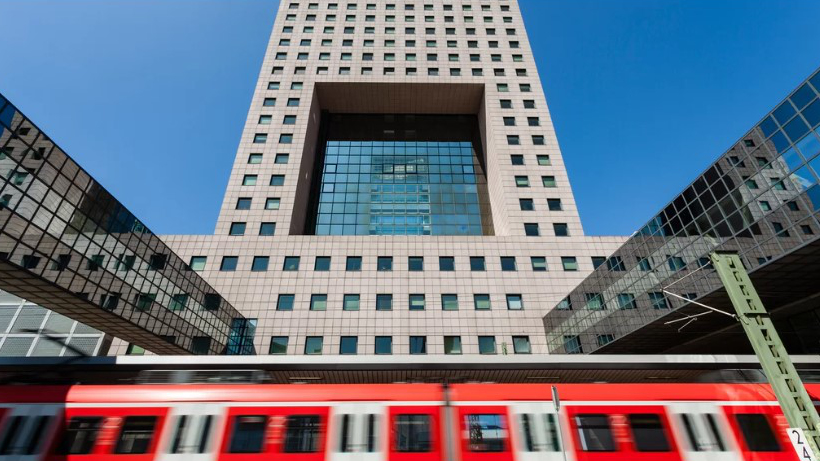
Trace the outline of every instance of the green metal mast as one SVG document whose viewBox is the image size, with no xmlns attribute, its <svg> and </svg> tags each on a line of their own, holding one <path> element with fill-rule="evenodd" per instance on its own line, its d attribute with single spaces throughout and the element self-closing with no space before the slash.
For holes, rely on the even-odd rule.
<svg viewBox="0 0 820 461">
<path fill-rule="evenodd" d="M 787 352 L 738 255 L 734 253 L 716 253 L 710 255 L 713 264 L 723 283 L 743 328 L 753 347 L 758 359 L 791 428 L 800 428 L 813 452 L 820 453 L 820 418 Z"/>
</svg>

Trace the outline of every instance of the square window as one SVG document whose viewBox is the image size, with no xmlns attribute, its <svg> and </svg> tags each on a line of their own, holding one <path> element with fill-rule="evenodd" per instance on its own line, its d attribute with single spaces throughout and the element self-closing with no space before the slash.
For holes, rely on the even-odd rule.
<svg viewBox="0 0 820 461">
<path fill-rule="evenodd" d="M 392 309 L 392 298 L 393 300 L 392 294 L 377 294 L 376 299 L 376 310 L 388 311 Z"/>
<path fill-rule="evenodd" d="M 524 108 L 527 109 L 534 109 L 535 107 L 535 101 L 533 100 L 524 100 L 523 103 Z"/>
<path fill-rule="evenodd" d="M 519 136 L 515 135 L 507 135 L 507 144 L 510 145 L 520 145 L 520 140 Z"/>
<path fill-rule="evenodd" d="M 276 310 L 281 311 L 292 311 L 294 305 L 295 295 L 291 294 L 279 294 L 277 300 Z"/>
<path fill-rule="evenodd" d="M 237 266 L 238 260 L 238 256 L 223 256 L 220 266 L 220 271 L 235 271 Z"/>
<path fill-rule="evenodd" d="M 253 153 L 249 155 L 247 164 L 262 164 L 263 154 L 259 153 Z"/>
<path fill-rule="evenodd" d="M 282 133 L 284 134 L 280 134 L 279 140 L 279 144 L 291 144 L 293 141 L 293 135 L 288 133 Z"/>
<path fill-rule="evenodd" d="M 535 272 L 543 272 L 547 271 L 547 265 L 546 258 L 542 257 L 532 256 L 531 258 L 532 270 Z"/>
<path fill-rule="evenodd" d="M 427 354 L 426 347 L 426 336 L 410 336 L 409 353 L 412 354 Z"/>
<path fill-rule="evenodd" d="M 272 222 L 260 222 L 259 235 L 262 236 L 271 236 L 275 235 L 276 223 Z"/>
<path fill-rule="evenodd" d="M 288 337 L 284 336 L 272 336 L 269 349 L 269 354 L 274 355 L 281 355 L 287 353 L 288 341 Z"/>
<path fill-rule="evenodd" d="M 425 294 L 409 294 L 409 310 L 425 310 Z"/>
<path fill-rule="evenodd" d="M 339 355 L 356 355 L 357 353 L 358 338 L 355 336 L 342 336 L 340 340 L 340 344 Z"/>
<path fill-rule="evenodd" d="M 293 125 L 296 123 L 297 117 L 296 115 L 285 115 L 283 118 L 283 125 Z"/>
<path fill-rule="evenodd" d="M 542 183 L 544 187 L 551 188 L 556 187 L 556 181 L 554 176 L 542 176 Z"/>
<path fill-rule="evenodd" d="M 381 256 L 377 258 L 377 271 L 392 271 L 393 265 L 393 258 L 389 256 Z"/>
<path fill-rule="evenodd" d="M 519 354 L 530 354 L 531 350 L 530 341 L 528 336 L 513 336 L 514 353 Z"/>
<path fill-rule="evenodd" d="M 548 209 L 551 211 L 562 211 L 562 204 L 561 199 L 553 198 L 549 198 L 547 199 Z"/>
<path fill-rule="evenodd" d="M 524 165 L 524 156 L 519 154 L 515 154 L 510 156 L 512 165 Z"/>
<path fill-rule="evenodd" d="M 343 311 L 358 311 L 360 302 L 360 294 L 345 294 L 343 297 Z"/>
<path fill-rule="evenodd" d="M 254 256 L 252 264 L 251 270 L 256 272 L 263 271 L 267 271 L 269 262 L 269 257 L 265 256 Z"/>
<path fill-rule="evenodd" d="M 577 261 L 576 257 L 561 257 L 562 265 L 564 271 L 577 271 L 578 269 Z"/>
<path fill-rule="evenodd" d="M 300 98 L 288 98 L 287 102 L 287 106 L 290 107 L 298 107 L 300 104 Z"/>
<path fill-rule="evenodd" d="M 300 264 L 300 256 L 285 256 L 283 264 L 283 271 L 298 271 Z"/>
<path fill-rule="evenodd" d="M 479 354 L 496 354 L 496 341 L 494 336 L 478 336 L 479 350 Z"/>
<path fill-rule="evenodd" d="M 442 310 L 451 311 L 458 310 L 458 299 L 456 294 L 442 294 L 441 297 L 442 306 Z"/>
<path fill-rule="evenodd" d="M 504 126 L 514 126 L 516 125 L 514 117 L 503 117 L 503 122 Z"/>
<path fill-rule="evenodd" d="M 515 182 L 517 187 L 529 187 L 529 181 L 527 176 L 515 176 Z"/>
<path fill-rule="evenodd" d="M 630 293 L 620 293 L 617 297 L 618 307 L 621 309 L 636 309 L 637 307 L 634 294 Z"/>
<path fill-rule="evenodd" d="M 523 310 L 524 306 L 523 305 L 523 300 L 522 295 L 518 294 L 510 294 L 506 295 L 507 305 L 509 310 Z"/>
<path fill-rule="evenodd" d="M 323 347 L 323 337 L 319 336 L 307 336 L 305 343 L 305 355 L 321 355 Z"/>
<path fill-rule="evenodd" d="M 348 256 L 346 260 L 346 271 L 360 271 L 362 266 L 362 258 L 358 256 Z"/>
<path fill-rule="evenodd" d="M 533 211 L 534 209 L 534 204 L 533 199 L 529 198 L 520 198 L 519 201 L 520 209 L 523 211 Z"/>
<path fill-rule="evenodd" d="M 500 107 L 503 109 L 512 109 L 512 102 L 511 100 L 507 100 L 504 99 L 500 100 Z"/>
<path fill-rule="evenodd" d="M 525 235 L 528 236 L 539 236 L 540 234 L 539 225 L 536 223 L 525 223 L 524 225 Z"/>
<path fill-rule="evenodd" d="M 255 134 L 253 139 L 253 143 L 260 143 L 258 144 L 266 143 L 268 135 L 263 133 L 258 133 L 256 134 Z"/>
<path fill-rule="evenodd" d="M 309 309 L 312 311 L 325 311 L 327 307 L 327 294 L 312 294 L 311 296 Z"/>
<path fill-rule="evenodd" d="M 270 107 L 271 107 L 275 106 L 276 102 L 276 98 L 264 98 L 263 102 L 263 106 Z"/>
<path fill-rule="evenodd" d="M 271 124 L 272 119 L 272 115 L 261 115 L 258 120 L 258 124 L 263 125 L 267 125 Z"/>
<path fill-rule="evenodd" d="M 375 336 L 375 354 L 380 355 L 387 355 L 392 354 L 392 337 L 388 336 Z"/>
<path fill-rule="evenodd" d="M 549 155 L 537 155 L 537 161 L 539 166 L 549 166 L 552 164 L 551 163 Z"/>
<path fill-rule="evenodd" d="M 239 236 L 244 235 L 246 228 L 246 222 L 232 222 L 229 231 L 229 235 L 234 236 Z"/>
<path fill-rule="evenodd" d="M 462 354 L 461 338 L 460 336 L 444 336 L 444 348 L 445 354 Z"/>
<path fill-rule="evenodd" d="M 475 310 L 491 310 L 491 303 L 489 294 L 474 294 L 474 304 Z"/>
<path fill-rule="evenodd" d="M 502 271 L 517 271 L 516 262 L 516 258 L 512 256 L 503 257 L 503 255 L 500 259 L 501 267 Z"/>
<path fill-rule="evenodd" d="M 545 145 L 545 140 L 544 136 L 540 135 L 532 135 L 532 139 L 533 145 Z"/>
<path fill-rule="evenodd" d="M 251 208 L 252 200 L 251 198 L 239 198 L 237 201 L 235 209 L 240 210 L 248 210 Z"/>
<path fill-rule="evenodd" d="M 408 271 L 424 271 L 423 257 L 417 257 L 410 256 L 412 257 L 408 257 Z"/>
<path fill-rule="evenodd" d="M 275 198 L 267 198 L 265 204 L 265 209 L 268 210 L 278 210 L 280 207 L 280 198 L 273 197 Z"/>
<path fill-rule="evenodd" d="M 272 175 L 270 179 L 270 181 L 269 185 L 272 186 L 282 186 L 284 183 L 285 176 L 283 175 Z"/>
<path fill-rule="evenodd" d="M 207 260 L 207 256 L 192 256 L 189 263 L 190 269 L 196 271 L 200 271 L 205 270 Z"/>
<path fill-rule="evenodd" d="M 327 256 L 318 256 L 315 258 L 314 271 L 329 271 L 330 269 L 331 257 Z"/>
<path fill-rule="evenodd" d="M 486 269 L 485 262 L 485 258 L 482 256 L 476 256 L 474 257 L 470 257 L 470 265 L 471 271 L 485 271 Z"/>
<path fill-rule="evenodd" d="M 455 269 L 454 257 L 444 256 L 439 257 L 439 271 L 454 271 Z"/>
</svg>

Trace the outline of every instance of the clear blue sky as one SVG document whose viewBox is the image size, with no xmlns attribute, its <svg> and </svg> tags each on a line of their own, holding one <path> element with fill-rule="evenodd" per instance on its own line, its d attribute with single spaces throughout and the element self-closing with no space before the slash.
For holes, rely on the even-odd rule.
<svg viewBox="0 0 820 461">
<path fill-rule="evenodd" d="M 532 45 L 587 234 L 628 234 L 638 228 L 820 64 L 820 0 L 520 0 Z M 212 233 L 278 2 L 274 0 L 0 0 L 0 90 L 40 125 L 86 169 L 157 233 Z"/>
</svg>

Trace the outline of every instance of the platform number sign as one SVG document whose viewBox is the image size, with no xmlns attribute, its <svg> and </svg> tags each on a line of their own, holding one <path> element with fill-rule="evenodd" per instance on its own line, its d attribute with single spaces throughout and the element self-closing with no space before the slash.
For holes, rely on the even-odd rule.
<svg viewBox="0 0 820 461">
<path fill-rule="evenodd" d="M 801 428 L 788 428 L 788 434 L 791 442 L 800 461 L 817 461 L 817 460 Z"/>
</svg>

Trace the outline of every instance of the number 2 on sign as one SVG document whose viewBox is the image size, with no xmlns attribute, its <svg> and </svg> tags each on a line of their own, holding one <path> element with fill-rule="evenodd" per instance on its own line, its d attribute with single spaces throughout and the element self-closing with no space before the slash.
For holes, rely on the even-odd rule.
<svg viewBox="0 0 820 461">
<path fill-rule="evenodd" d="M 789 428 L 788 431 L 789 438 L 798 457 L 802 461 L 817 461 L 815 456 L 807 441 L 802 429 L 798 428 Z"/>
</svg>

